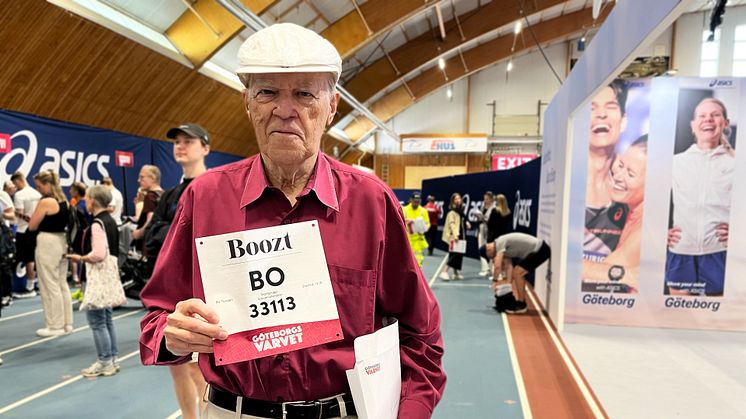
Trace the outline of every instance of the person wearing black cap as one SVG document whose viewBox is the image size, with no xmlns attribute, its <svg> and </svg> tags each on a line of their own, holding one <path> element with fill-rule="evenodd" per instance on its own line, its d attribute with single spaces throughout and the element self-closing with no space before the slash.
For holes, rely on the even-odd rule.
<svg viewBox="0 0 746 419">
<path fill-rule="evenodd" d="M 416 259 L 419 266 L 421 266 L 424 259 L 424 251 L 428 245 L 425 235 L 430 226 L 429 218 L 427 210 L 420 205 L 421 201 L 421 196 L 420 192 L 414 192 L 410 198 L 408 205 L 403 207 L 403 212 L 406 224 L 409 242 Z"/>
<path fill-rule="evenodd" d="M 198 176 L 207 171 L 205 160 L 210 151 L 209 136 L 206 130 L 198 124 L 187 123 L 170 129 L 166 134 L 167 138 L 173 140 L 173 153 L 174 159 L 183 169 L 183 180 L 179 185 L 165 192 L 159 201 L 145 235 L 145 245 L 148 252 L 148 265 L 153 268 L 168 231 L 174 219 L 179 200 L 186 187 Z M 175 392 L 182 412 L 182 417 L 186 419 L 199 417 L 194 399 L 200 399 L 200 413 L 204 408 L 204 402 L 202 396 L 207 384 L 195 360 L 184 364 L 169 365 L 169 369 L 173 379 Z"/>
<path fill-rule="evenodd" d="M 528 272 L 532 272 L 551 257 L 550 247 L 542 240 L 525 233 L 510 233 L 501 236 L 495 241 L 480 247 L 479 252 L 481 257 L 493 261 L 496 272 L 493 278 L 497 278 L 504 258 L 512 259 L 514 266 L 510 277 L 513 287 L 513 292 L 516 301 L 514 306 L 506 309 L 507 313 L 524 313 L 528 310 L 525 301 L 525 276 Z"/>
</svg>

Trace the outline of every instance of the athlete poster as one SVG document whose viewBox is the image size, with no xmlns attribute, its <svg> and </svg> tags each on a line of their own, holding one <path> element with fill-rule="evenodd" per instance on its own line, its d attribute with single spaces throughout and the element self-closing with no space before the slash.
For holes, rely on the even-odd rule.
<svg viewBox="0 0 746 419">
<path fill-rule="evenodd" d="M 746 116 L 746 87 L 741 79 L 659 78 L 651 81 L 637 80 L 623 82 L 627 93 L 610 84 L 594 97 L 585 111 L 578 113 L 573 121 L 573 167 L 571 190 L 570 242 L 582 243 L 582 250 L 568 256 L 568 278 L 566 317 L 567 322 L 659 327 L 735 330 L 746 330 L 746 284 L 736 276 L 746 268 L 746 225 L 735 215 L 746 212 L 746 155 L 737 151 L 741 133 L 737 128 Z"/>
</svg>

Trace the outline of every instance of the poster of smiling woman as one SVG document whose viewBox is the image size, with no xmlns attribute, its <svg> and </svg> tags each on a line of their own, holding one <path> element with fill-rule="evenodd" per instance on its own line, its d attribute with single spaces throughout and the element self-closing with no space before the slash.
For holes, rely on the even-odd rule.
<svg viewBox="0 0 746 419">
<path fill-rule="evenodd" d="M 583 241 L 582 292 L 597 292 L 636 293 L 638 289 L 641 232 L 647 159 L 647 139 L 650 85 L 649 81 L 633 80 L 614 80 L 591 99 L 589 130 L 581 133 L 575 138 L 587 136 L 588 159 L 586 185 L 585 225 Z"/>
</svg>

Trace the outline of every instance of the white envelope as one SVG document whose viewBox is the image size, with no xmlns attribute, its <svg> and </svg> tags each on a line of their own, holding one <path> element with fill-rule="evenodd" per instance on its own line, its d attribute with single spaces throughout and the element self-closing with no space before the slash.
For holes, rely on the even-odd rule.
<svg viewBox="0 0 746 419">
<path fill-rule="evenodd" d="M 427 232 L 427 228 L 423 219 L 422 218 L 418 218 L 413 220 L 412 229 L 413 233 L 416 234 L 423 234 Z"/>
<path fill-rule="evenodd" d="M 357 414 L 360 419 L 396 419 L 398 415 L 399 404 L 401 393 L 401 368 L 400 359 L 398 322 L 395 322 L 371 334 L 358 337 L 354 340 L 355 362 L 354 368 L 346 372 Z"/>
</svg>

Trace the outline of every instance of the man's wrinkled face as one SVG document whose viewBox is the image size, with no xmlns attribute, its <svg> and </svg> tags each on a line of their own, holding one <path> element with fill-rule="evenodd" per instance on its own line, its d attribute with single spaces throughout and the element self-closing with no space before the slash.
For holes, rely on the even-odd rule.
<svg viewBox="0 0 746 419">
<path fill-rule="evenodd" d="M 333 120 L 339 99 L 339 95 L 330 91 L 330 73 L 271 73 L 254 75 L 249 86 L 244 93 L 244 102 L 249 117 L 254 127 L 260 152 L 276 164 L 288 166 L 297 165 L 316 154 L 320 148 L 320 142 L 325 129 Z"/>
</svg>

